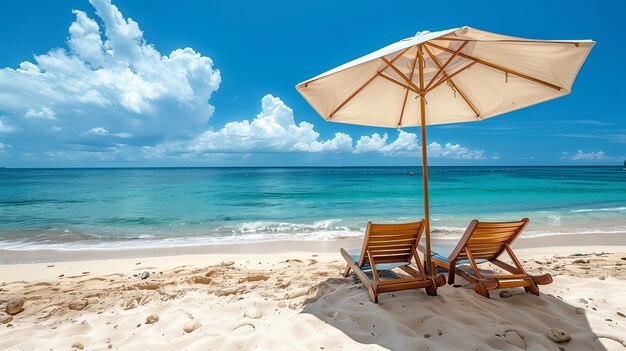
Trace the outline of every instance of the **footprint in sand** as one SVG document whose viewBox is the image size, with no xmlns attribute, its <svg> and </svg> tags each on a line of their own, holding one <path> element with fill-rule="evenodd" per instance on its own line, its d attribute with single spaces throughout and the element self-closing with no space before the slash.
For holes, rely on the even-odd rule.
<svg viewBox="0 0 626 351">
<path fill-rule="evenodd" d="M 24 288 L 27 288 L 41 286 L 51 286 L 52 284 L 53 283 L 45 282 L 36 282 L 38 283 L 29 284 L 24 286 Z"/>
<path fill-rule="evenodd" d="M 236 286 L 234 287 L 228 288 L 216 291 L 214 295 L 222 297 L 227 296 L 234 295 L 238 295 L 244 292 L 245 291 L 243 287 Z"/>
<path fill-rule="evenodd" d="M 238 326 L 231 331 L 233 334 L 238 335 L 246 335 L 251 333 L 255 331 L 255 329 L 256 329 L 254 325 L 249 323 L 245 323 Z"/>
<path fill-rule="evenodd" d="M 123 310 L 128 310 L 133 309 L 137 307 L 137 302 L 136 298 L 130 298 L 123 302 L 121 307 L 122 307 Z"/>
<path fill-rule="evenodd" d="M 160 285 L 158 283 L 146 282 L 144 283 L 136 284 L 132 287 L 139 289 L 140 290 L 155 290 L 159 289 Z"/>
<path fill-rule="evenodd" d="M 213 281 L 209 278 L 204 276 L 194 276 L 186 280 L 188 282 L 192 284 L 202 284 L 207 285 L 211 283 Z"/>
<path fill-rule="evenodd" d="M 251 282 L 264 281 L 269 279 L 270 278 L 268 275 L 262 274 L 253 274 L 255 275 L 250 275 L 243 278 L 239 279 L 239 283 L 247 282 Z"/>
</svg>

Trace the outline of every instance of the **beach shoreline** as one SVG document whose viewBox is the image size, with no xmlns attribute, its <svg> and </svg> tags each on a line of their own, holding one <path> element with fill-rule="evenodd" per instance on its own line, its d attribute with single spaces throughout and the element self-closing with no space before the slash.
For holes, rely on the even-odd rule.
<svg viewBox="0 0 626 351">
<path fill-rule="evenodd" d="M 153 257 L 218 254 L 282 254 L 294 251 L 299 251 L 321 253 L 337 253 L 341 247 L 348 248 L 353 248 L 361 246 L 362 238 L 348 238 L 332 240 L 282 240 L 258 242 L 226 243 L 218 243 L 168 246 L 128 248 L 89 248 L 39 249 L 26 248 L 22 249 L 0 249 L 0 266 L 5 265 L 36 263 L 46 263 L 70 261 L 80 261 Z M 626 233 L 573 234 L 551 235 L 528 237 L 521 236 L 514 244 L 514 248 L 532 248 L 570 246 L 626 246 Z M 433 246 L 448 249 L 454 246 L 458 239 L 448 239 L 432 238 Z"/>
</svg>

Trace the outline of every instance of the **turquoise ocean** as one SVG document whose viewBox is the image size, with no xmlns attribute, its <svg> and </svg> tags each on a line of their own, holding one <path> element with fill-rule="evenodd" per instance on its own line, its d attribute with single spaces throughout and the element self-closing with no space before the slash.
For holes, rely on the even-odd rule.
<svg viewBox="0 0 626 351">
<path fill-rule="evenodd" d="M 423 219 L 421 168 L 415 167 L 340 168 L 141 168 L 91 169 L 0 169 L 0 249 L 75 248 L 92 248 L 141 247 L 248 242 L 272 240 L 329 240 L 361 236 L 368 221 L 393 223 Z M 622 167 L 431 167 L 429 171 L 433 236 L 444 238 L 458 237 L 470 220 L 501 221 L 531 218 L 531 223 L 524 236 L 591 233 L 626 233 L 626 170 Z"/>
</svg>

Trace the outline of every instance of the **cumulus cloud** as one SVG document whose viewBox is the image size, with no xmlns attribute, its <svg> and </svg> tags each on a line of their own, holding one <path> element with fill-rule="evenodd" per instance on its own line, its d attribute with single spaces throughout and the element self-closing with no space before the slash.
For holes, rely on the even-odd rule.
<svg viewBox="0 0 626 351">
<path fill-rule="evenodd" d="M 27 110 L 25 114 L 25 118 L 32 118 L 41 119 L 52 120 L 56 120 L 56 114 L 54 111 L 47 107 L 42 107 L 41 110 L 32 109 L 32 108 Z"/>
<path fill-rule="evenodd" d="M 440 143 L 432 142 L 427 147 L 428 155 L 434 157 L 450 158 L 455 159 L 466 159 L 483 160 L 487 158 L 484 154 L 484 150 L 472 150 L 466 147 L 456 144 L 446 143 L 443 147 Z M 499 157 L 495 155 L 495 159 L 498 159 Z"/>
<path fill-rule="evenodd" d="M 421 156 L 421 149 L 418 138 L 416 134 L 403 131 L 400 131 L 396 140 L 388 143 L 389 138 L 387 132 L 381 137 L 377 132 L 370 136 L 362 136 L 357 141 L 354 149 L 354 153 L 366 153 L 370 152 L 381 153 L 384 155 L 392 157 L 414 157 Z M 427 147 L 428 157 L 434 157 L 456 159 L 467 159 L 482 160 L 487 159 L 483 150 L 475 150 L 456 144 L 446 143 L 444 146 L 436 142 L 431 142 Z"/>
<path fill-rule="evenodd" d="M 39 142 L 41 149 L 59 149 L 88 142 L 84 137 L 85 130 L 120 130 L 124 132 L 96 134 L 113 138 L 128 138 L 133 145 L 155 145 L 160 142 L 191 137 L 200 129 L 205 128 L 214 108 L 208 102 L 221 83 L 220 71 L 214 69 L 212 60 L 190 48 L 177 49 L 168 54 L 162 54 L 152 45 L 146 41 L 138 24 L 130 18 L 126 19 L 115 5 L 108 0 L 89 0 L 98 17 L 98 21 L 83 11 L 74 9 L 75 21 L 70 25 L 66 48 L 55 48 L 44 54 L 34 56 L 34 60 L 22 62 L 18 68 L 0 68 L 0 110 L 5 113 L 0 132 L 16 132 L 12 144 Z M 113 144 L 98 143 L 89 147 L 106 148 Z M 24 138 L 20 133 L 28 133 L 28 138 Z M 54 121 L 54 126 L 49 125 L 49 121 Z"/>
<path fill-rule="evenodd" d="M 97 127 L 89 130 L 82 134 L 85 135 L 104 136 L 108 136 L 110 135 L 121 138 L 129 138 L 133 136 L 131 135 L 133 134 L 121 132 L 123 133 L 110 133 L 107 129 L 99 127 Z"/>
<path fill-rule="evenodd" d="M 329 138 L 322 138 L 311 122 L 295 122 L 293 110 L 278 97 L 267 95 L 262 98 L 260 112 L 256 117 L 227 123 L 220 129 L 209 128 L 208 122 L 215 108 L 208 102 L 221 83 L 221 77 L 212 60 L 190 48 L 179 48 L 166 55 L 146 41 L 138 23 L 124 16 L 110 0 L 89 0 L 97 15 L 92 17 L 82 10 L 72 10 L 75 18 L 69 27 L 66 45 L 36 56 L 31 60 L 20 63 L 18 67 L 0 69 L 0 124 L 1 148 L 7 153 L 10 143 L 11 153 L 20 154 L 24 161 L 57 160 L 134 160 L 167 158 L 191 160 L 211 154 L 228 154 L 242 159 L 251 153 L 377 153 L 392 157 L 419 157 L 420 148 L 416 134 L 400 131 L 396 139 L 390 142 L 388 134 L 359 137 L 355 146 L 350 135 L 338 132 Z M 432 143 L 428 146 L 430 156 L 463 159 L 484 159 L 484 152 L 453 144 Z"/>
<path fill-rule="evenodd" d="M 313 124 L 306 122 L 295 123 L 293 110 L 289 107 L 279 98 L 268 94 L 261 99 L 261 112 L 252 120 L 235 121 L 227 123 L 219 131 L 207 130 L 188 142 L 163 143 L 151 151 L 162 154 L 177 154 L 228 153 L 248 153 L 252 152 L 269 153 L 292 152 L 352 152 L 352 139 L 349 135 L 342 133 L 336 133 L 332 139 L 324 140 L 319 140 L 320 134 L 314 130 Z"/>
<path fill-rule="evenodd" d="M 625 156 L 611 156 L 607 155 L 604 151 L 588 152 L 583 152 L 582 150 L 578 150 L 577 153 L 572 155 L 567 152 L 563 152 L 561 156 L 561 160 L 584 161 L 617 161 L 622 160 L 626 158 Z"/>
</svg>

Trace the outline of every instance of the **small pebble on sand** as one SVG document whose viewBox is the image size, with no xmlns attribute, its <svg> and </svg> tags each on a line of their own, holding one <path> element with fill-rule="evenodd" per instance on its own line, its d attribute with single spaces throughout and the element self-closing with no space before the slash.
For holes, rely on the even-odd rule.
<svg viewBox="0 0 626 351">
<path fill-rule="evenodd" d="M 86 299 L 83 299 L 79 300 L 75 300 L 70 302 L 69 305 L 69 309 L 79 311 L 84 309 L 89 303 L 90 302 Z"/>
<path fill-rule="evenodd" d="M 201 324 L 197 321 L 193 321 L 193 320 L 189 322 L 183 327 L 183 331 L 186 333 L 190 333 L 201 327 Z"/>
<path fill-rule="evenodd" d="M 153 324 L 159 321 L 159 316 L 157 315 L 151 314 L 153 315 L 149 315 L 146 319 L 146 324 Z"/>
<path fill-rule="evenodd" d="M 79 342 L 76 342 L 71 345 L 71 348 L 82 350 L 84 349 L 84 345 L 83 344 Z"/>
<path fill-rule="evenodd" d="M 566 332 L 563 330 L 556 328 L 549 328 L 545 330 L 544 334 L 552 341 L 556 343 L 563 343 L 568 342 L 571 340 L 571 336 Z"/>
<path fill-rule="evenodd" d="M 499 295 L 502 298 L 507 298 L 512 296 L 511 292 L 506 290 L 504 290 L 500 292 Z"/>
<path fill-rule="evenodd" d="M 25 299 L 21 297 L 10 297 L 7 303 L 5 308 L 5 312 L 9 314 L 14 315 L 22 311 L 25 303 Z"/>
<path fill-rule="evenodd" d="M 252 319 L 259 319 L 262 317 L 262 313 L 260 310 L 256 309 L 251 309 L 253 310 L 248 310 L 244 313 L 244 317 Z"/>
</svg>

